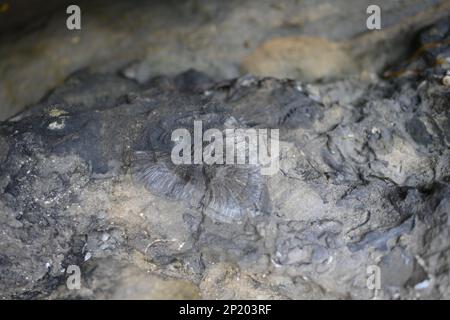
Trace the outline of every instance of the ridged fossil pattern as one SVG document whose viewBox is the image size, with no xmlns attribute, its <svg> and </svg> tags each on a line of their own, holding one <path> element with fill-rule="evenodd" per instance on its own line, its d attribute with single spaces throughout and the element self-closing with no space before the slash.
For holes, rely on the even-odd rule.
<svg viewBox="0 0 450 320">
<path fill-rule="evenodd" d="M 185 128 L 193 135 L 194 121 L 202 120 L 203 132 L 210 128 L 215 128 L 223 131 L 227 129 L 239 127 L 237 121 L 226 112 L 212 112 L 202 111 L 174 116 L 166 116 L 150 121 L 144 133 L 146 142 L 142 144 L 140 150 L 135 150 L 133 154 L 131 173 L 135 182 L 142 185 L 151 193 L 168 199 L 183 201 L 193 207 L 201 210 L 206 215 L 215 221 L 227 223 L 241 223 L 248 219 L 268 212 L 270 202 L 268 198 L 267 189 L 264 176 L 261 175 L 259 166 L 254 164 L 200 164 L 173 164 L 171 157 L 171 152 L 175 142 L 171 141 L 172 132 L 179 128 Z M 208 143 L 203 141 L 203 150 L 208 147 Z M 240 142 L 237 136 L 236 141 Z"/>
</svg>

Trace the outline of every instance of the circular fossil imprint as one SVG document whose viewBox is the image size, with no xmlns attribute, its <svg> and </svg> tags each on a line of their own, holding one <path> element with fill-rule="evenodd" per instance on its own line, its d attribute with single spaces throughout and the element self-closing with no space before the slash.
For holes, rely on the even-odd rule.
<svg viewBox="0 0 450 320">
<path fill-rule="evenodd" d="M 140 150 L 136 150 L 133 155 L 131 170 L 134 181 L 142 185 L 153 194 L 172 200 L 184 201 L 191 206 L 199 209 L 209 217 L 219 222 L 234 223 L 244 222 L 247 218 L 267 213 L 269 206 L 269 200 L 264 176 L 261 175 L 259 166 L 255 164 L 208 164 L 203 162 L 199 164 L 176 164 L 171 160 L 171 152 L 176 143 L 171 139 L 173 130 L 182 128 L 188 130 L 193 137 L 194 127 L 194 121 L 202 121 L 204 131 L 214 128 L 223 131 L 237 125 L 236 120 L 226 113 L 212 112 L 199 113 L 177 116 L 168 116 L 152 121 L 148 125 L 144 135 L 145 142 L 141 144 Z M 208 150 L 209 142 L 202 142 L 203 150 Z M 194 158 L 194 148 L 190 148 L 190 159 Z M 240 139 L 236 138 L 235 143 L 239 143 Z"/>
</svg>

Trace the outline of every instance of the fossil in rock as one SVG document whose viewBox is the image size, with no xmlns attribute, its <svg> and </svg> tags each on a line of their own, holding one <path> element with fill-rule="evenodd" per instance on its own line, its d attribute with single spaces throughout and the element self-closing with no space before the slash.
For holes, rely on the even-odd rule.
<svg viewBox="0 0 450 320">
<path fill-rule="evenodd" d="M 226 129 L 237 125 L 236 120 L 224 111 L 220 112 L 207 112 L 203 111 L 174 116 L 166 116 L 150 121 L 144 134 L 145 143 L 140 143 L 142 150 L 135 150 L 131 167 L 132 175 L 135 181 L 144 185 L 146 189 L 155 194 L 169 199 L 185 201 L 195 208 L 199 208 L 208 216 L 220 222 L 242 222 L 248 217 L 256 216 L 268 212 L 269 203 L 264 176 L 260 175 L 260 166 L 252 164 L 235 164 L 231 165 L 217 164 L 174 164 L 171 158 L 171 154 L 174 143 L 171 138 L 173 130 L 183 128 L 193 133 L 194 121 L 201 121 L 205 129 L 212 128 L 222 131 Z M 194 148 L 190 148 L 191 152 L 188 156 L 191 160 L 194 156 Z M 208 142 L 203 142 L 204 148 L 208 150 Z"/>
</svg>

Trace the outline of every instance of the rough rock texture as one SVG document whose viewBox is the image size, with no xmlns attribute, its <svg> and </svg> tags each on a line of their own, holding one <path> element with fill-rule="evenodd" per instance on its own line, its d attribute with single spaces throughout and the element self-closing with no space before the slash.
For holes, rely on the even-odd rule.
<svg viewBox="0 0 450 320">
<path fill-rule="evenodd" d="M 0 293 L 3 298 L 153 298 L 305 298 L 450 298 L 449 260 L 450 202 L 450 117 L 446 76 L 450 54 L 449 20 L 444 21 L 421 33 L 418 53 L 389 73 L 391 79 L 383 80 L 373 74 L 357 76 L 319 84 L 246 76 L 217 83 L 201 73 L 191 71 L 175 76 L 160 76 L 141 81 L 127 69 L 118 74 L 76 73 L 40 103 L 0 126 Z M 280 170 L 273 176 L 256 177 L 252 167 L 191 168 L 180 170 L 167 163 L 167 133 L 181 123 L 188 125 L 194 119 L 203 119 L 208 126 L 223 128 L 231 117 L 237 126 L 280 129 Z M 79 265 L 82 272 L 82 290 L 67 290 L 65 269 L 70 265 Z M 382 288 L 376 292 L 367 288 L 367 266 L 378 265 L 381 270 Z M 249 201 L 264 209 L 258 214 L 248 214 Z M 245 191 L 236 184 L 242 176 L 248 177 Z M 244 201 L 235 201 L 235 194 L 243 194 Z"/>
<path fill-rule="evenodd" d="M 369 32 L 366 27 L 366 9 L 374 0 L 192 0 L 176 1 L 146 0 L 132 1 L 98 0 L 78 0 L 82 13 L 82 31 L 69 31 L 66 27 L 66 6 L 73 2 L 65 0 L 2 0 L 9 3 L 9 10 L 0 13 L 0 120 L 5 120 L 42 98 L 48 91 L 61 84 L 73 72 L 89 66 L 101 72 L 110 72 L 129 65 L 129 74 L 138 69 L 137 78 L 141 83 L 159 74 L 174 75 L 191 68 L 204 72 L 218 80 L 237 77 L 249 73 L 261 76 L 293 77 L 306 81 L 339 77 L 383 70 L 386 64 L 394 64 L 409 50 L 414 36 L 418 30 L 450 14 L 450 0 L 413 0 L 403 1 L 381 0 L 375 2 L 382 7 L 382 31 Z M 18 33 L 12 30 L 12 26 L 22 27 Z M 22 26 L 27 20 L 28 26 Z"/>
</svg>

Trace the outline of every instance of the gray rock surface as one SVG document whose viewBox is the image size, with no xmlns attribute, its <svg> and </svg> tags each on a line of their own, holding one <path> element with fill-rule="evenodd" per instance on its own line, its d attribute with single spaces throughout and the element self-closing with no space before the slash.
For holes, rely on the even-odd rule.
<svg viewBox="0 0 450 320">
<path fill-rule="evenodd" d="M 216 298 L 274 299 L 349 298 L 357 299 L 384 298 L 389 299 L 450 298 L 449 267 L 450 187 L 450 118 L 447 100 L 449 89 L 445 81 L 449 51 L 449 21 L 445 20 L 421 33 L 422 44 L 430 43 L 412 60 L 401 64 L 388 80 L 369 74 L 312 84 L 293 80 L 248 76 L 217 82 L 193 70 L 174 76 L 161 76 L 142 81 L 125 70 L 116 74 L 101 74 L 84 71 L 76 73 L 41 102 L 11 120 L 0 123 L 0 293 L 3 298 L 44 298 L 167 297 Z M 273 176 L 259 177 L 244 190 L 237 188 L 234 177 L 253 176 L 252 167 L 201 168 L 197 176 L 195 167 L 184 171 L 157 164 L 165 163 L 166 137 L 175 124 L 187 123 L 197 117 L 211 126 L 224 125 L 231 116 L 241 127 L 280 128 L 280 170 Z M 70 265 L 80 266 L 82 274 L 82 290 L 67 290 L 65 269 Z M 380 266 L 382 287 L 376 291 L 367 288 L 367 266 Z M 249 200 L 259 204 L 262 188 L 266 197 L 262 214 L 245 214 Z M 245 202 L 231 200 L 234 194 L 220 191 L 234 188 L 244 195 Z M 210 202 L 198 200 L 195 195 L 204 193 L 217 192 Z M 207 177 L 198 185 L 193 177 Z M 147 153 L 145 158 L 136 158 L 138 152 Z M 216 181 L 222 188 L 210 189 Z M 145 280 L 156 284 L 146 288 Z M 220 170 L 232 170 L 224 176 Z"/>
<path fill-rule="evenodd" d="M 66 6 L 72 2 L 65 0 L 9 0 L 9 11 L 0 12 L 0 120 L 8 119 L 30 105 L 34 104 L 74 72 L 88 66 L 101 72 L 112 72 L 128 65 L 128 75 L 139 71 L 136 75 L 141 82 L 157 75 L 175 75 L 192 68 L 204 72 L 218 80 L 233 78 L 249 73 L 261 76 L 289 77 L 310 81 L 383 70 L 386 65 L 395 64 L 409 51 L 417 31 L 450 13 L 450 0 L 411 0 L 405 1 L 377 0 L 382 9 L 382 31 L 371 32 L 366 29 L 366 9 L 372 0 L 242 0 L 134 1 L 94 0 L 75 1 L 80 5 L 82 13 L 82 31 L 69 31 L 66 27 Z"/>
</svg>

